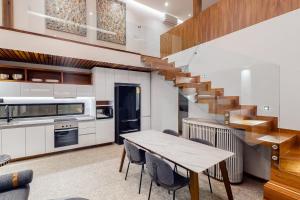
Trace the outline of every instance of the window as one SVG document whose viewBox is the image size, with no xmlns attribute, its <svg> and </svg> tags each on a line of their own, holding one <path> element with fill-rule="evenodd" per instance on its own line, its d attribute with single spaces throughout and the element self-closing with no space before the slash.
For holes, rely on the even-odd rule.
<svg viewBox="0 0 300 200">
<path fill-rule="evenodd" d="M 84 114 L 84 103 L 66 103 L 62 104 L 21 104 L 9 105 L 10 115 L 13 118 L 21 118 L 40 117 L 54 116 L 71 115 L 75 115 Z M 6 117 L 5 106 L 7 105 L 1 105 L 0 108 L 0 119 L 5 119 Z"/>
</svg>

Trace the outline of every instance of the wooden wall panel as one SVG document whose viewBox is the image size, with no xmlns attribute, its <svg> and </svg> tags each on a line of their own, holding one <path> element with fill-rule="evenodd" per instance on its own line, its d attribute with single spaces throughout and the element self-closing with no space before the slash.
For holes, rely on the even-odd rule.
<svg viewBox="0 0 300 200">
<path fill-rule="evenodd" d="M 161 36 L 161 58 L 189 48 L 202 43 L 221 37 L 225 35 L 245 28 L 261 22 L 286 13 L 300 8 L 300 0 L 220 0 L 220 1 L 192 18 L 177 26 Z"/>
<path fill-rule="evenodd" d="M 86 69 L 91 69 L 94 67 L 104 67 L 109 68 L 124 69 L 136 71 L 150 72 L 151 70 L 150 68 L 142 67 L 130 66 L 112 63 L 102 62 L 82 59 L 53 55 L 38 53 L 22 51 L 18 50 L 6 49 L 0 48 L 0 60 L 19 62 L 28 63 L 48 65 L 58 66 L 65 67 L 81 68 Z"/>
<path fill-rule="evenodd" d="M 13 5 L 13 0 L 2 0 L 2 23 L 4 27 L 7 27 L 12 28 L 14 24 L 14 17 L 13 12 L 14 14 L 13 10 L 14 12 Z"/>
</svg>

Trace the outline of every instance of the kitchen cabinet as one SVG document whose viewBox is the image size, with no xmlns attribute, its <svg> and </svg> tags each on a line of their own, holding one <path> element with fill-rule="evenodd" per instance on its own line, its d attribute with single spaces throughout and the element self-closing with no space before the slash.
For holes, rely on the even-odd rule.
<svg viewBox="0 0 300 200">
<path fill-rule="evenodd" d="M 105 72 L 106 78 L 106 82 L 105 95 L 106 95 L 104 100 L 110 101 L 114 101 L 114 90 L 115 78 L 114 74 L 115 76 L 115 70 L 113 69 L 106 69 L 106 74 Z"/>
<path fill-rule="evenodd" d="M 93 70 L 93 83 L 95 90 L 96 101 L 97 100 L 104 100 L 106 97 L 106 72 L 104 68 L 100 68 L 96 67 Z"/>
<path fill-rule="evenodd" d="M 109 143 L 114 142 L 115 138 L 114 120 L 115 119 L 105 119 L 101 120 L 97 120 L 96 123 L 96 143 L 98 144 Z"/>
<path fill-rule="evenodd" d="M 94 90 L 93 86 L 87 85 L 78 85 L 76 89 L 76 96 L 79 97 L 93 97 L 95 96 L 94 91 Z"/>
<path fill-rule="evenodd" d="M 79 146 L 82 147 L 91 146 L 96 144 L 96 134 L 89 134 L 85 135 L 80 135 L 79 138 Z"/>
<path fill-rule="evenodd" d="M 96 134 L 96 126 L 95 121 L 92 121 L 88 122 L 80 122 L 79 125 L 79 135 L 95 134 Z"/>
<path fill-rule="evenodd" d="M 76 91 L 77 93 L 76 88 L 77 90 L 76 85 L 59 84 L 55 84 L 54 87 L 54 97 L 59 98 L 75 98 L 77 94 L 76 95 Z"/>
<path fill-rule="evenodd" d="M 55 151 L 54 148 L 54 125 L 48 125 L 50 126 L 45 126 L 45 139 L 46 153 L 54 152 Z"/>
<path fill-rule="evenodd" d="M 2 132 L 2 153 L 10 155 L 13 159 L 17 158 L 24 157 L 26 156 L 25 141 L 25 128 L 14 128 L 12 129 L 3 129 Z"/>
<path fill-rule="evenodd" d="M 143 117 L 147 117 L 151 116 L 151 88 L 150 77 L 150 73 L 140 73 L 141 81 L 140 86 L 141 84 L 141 116 Z"/>
<path fill-rule="evenodd" d="M 45 127 L 43 126 L 39 126 L 41 127 L 30 127 L 26 128 L 26 156 L 30 156 L 42 154 L 46 153 L 45 134 Z"/>
<path fill-rule="evenodd" d="M 41 84 L 33 83 L 22 83 L 21 86 L 21 96 L 26 97 L 53 97 L 53 93 L 54 89 L 53 84 L 47 84 L 39 83 Z"/>
<path fill-rule="evenodd" d="M 129 83 L 129 71 L 127 70 L 115 70 L 115 83 Z"/>
<path fill-rule="evenodd" d="M 21 94 L 21 84 L 19 83 L 2 82 L 1 82 L 0 83 L 0 97 L 19 97 Z"/>
<path fill-rule="evenodd" d="M 146 130 L 150 130 L 151 128 L 151 117 L 142 117 L 141 120 L 141 129 L 142 131 Z"/>
</svg>

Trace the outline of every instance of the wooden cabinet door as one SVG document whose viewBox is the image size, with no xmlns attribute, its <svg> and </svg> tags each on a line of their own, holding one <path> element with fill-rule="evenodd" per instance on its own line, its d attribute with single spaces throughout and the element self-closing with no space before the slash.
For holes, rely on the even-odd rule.
<svg viewBox="0 0 300 200">
<path fill-rule="evenodd" d="M 46 148 L 45 139 L 46 141 L 45 134 L 45 128 L 44 126 L 40 126 L 38 127 L 30 127 L 26 128 L 26 156 L 30 156 L 42 154 L 46 153 Z"/>
<path fill-rule="evenodd" d="M 2 153 L 10 155 L 13 159 L 17 158 L 24 157 L 26 156 L 25 141 L 25 128 L 15 128 L 13 129 L 3 129 L 2 132 Z"/>
</svg>

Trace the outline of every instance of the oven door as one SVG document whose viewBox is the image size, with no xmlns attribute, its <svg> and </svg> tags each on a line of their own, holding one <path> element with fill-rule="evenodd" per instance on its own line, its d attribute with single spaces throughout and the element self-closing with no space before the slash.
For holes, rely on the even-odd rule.
<svg viewBox="0 0 300 200">
<path fill-rule="evenodd" d="M 54 147 L 56 148 L 68 146 L 75 145 L 79 144 L 78 143 L 79 138 L 78 133 L 78 128 L 72 128 L 70 129 L 61 129 L 55 130 L 54 135 Z"/>
</svg>

